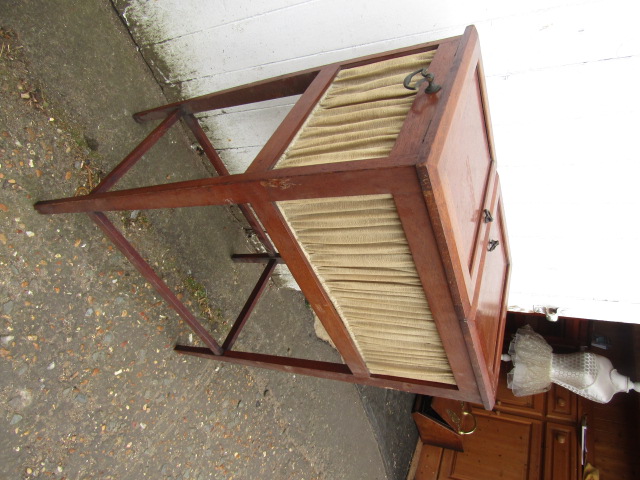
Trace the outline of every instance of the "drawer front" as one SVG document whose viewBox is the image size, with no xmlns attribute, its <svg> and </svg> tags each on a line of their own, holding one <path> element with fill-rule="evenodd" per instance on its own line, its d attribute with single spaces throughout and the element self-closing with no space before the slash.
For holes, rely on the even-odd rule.
<svg viewBox="0 0 640 480">
<path fill-rule="evenodd" d="M 552 384 L 552 388 L 547 395 L 547 416 L 553 419 L 571 422 L 577 421 L 577 396 L 566 389 Z"/>
</svg>

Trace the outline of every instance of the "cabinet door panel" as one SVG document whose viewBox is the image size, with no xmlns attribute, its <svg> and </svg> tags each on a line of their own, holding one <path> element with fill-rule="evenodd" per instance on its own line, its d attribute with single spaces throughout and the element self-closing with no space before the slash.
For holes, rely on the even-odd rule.
<svg viewBox="0 0 640 480">
<path fill-rule="evenodd" d="M 465 438 L 464 445 L 465 452 L 444 451 L 437 479 L 474 480 L 538 480 L 540 476 L 540 464 L 543 427 L 541 421 L 535 419 L 521 418 L 506 414 L 497 415 L 493 413 L 474 410 L 477 420 L 477 431 Z"/>
<path fill-rule="evenodd" d="M 576 428 L 572 426 L 551 423 L 547 423 L 545 437 L 545 480 L 577 480 L 578 464 L 577 454 L 578 452 Z"/>
<path fill-rule="evenodd" d="M 500 357 L 501 349 L 496 347 L 503 345 L 506 318 L 508 281 L 510 270 L 510 257 L 504 222 L 504 215 L 498 181 L 496 181 L 495 203 L 492 209 L 493 220 L 489 224 L 488 232 L 480 241 L 483 258 L 481 263 L 482 279 L 479 287 L 476 291 L 477 296 L 473 303 L 477 305 L 477 312 L 474 319 L 469 321 L 469 328 L 475 331 L 481 344 L 476 347 L 482 352 L 484 363 L 487 365 L 493 392 L 496 389 L 500 367 Z"/>
</svg>

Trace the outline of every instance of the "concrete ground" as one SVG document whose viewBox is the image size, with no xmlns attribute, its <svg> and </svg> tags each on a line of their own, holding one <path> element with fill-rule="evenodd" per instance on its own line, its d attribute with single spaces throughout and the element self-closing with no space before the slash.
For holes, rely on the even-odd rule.
<svg viewBox="0 0 640 480">
<path fill-rule="evenodd" d="M 406 473 L 417 435 L 410 416 L 412 395 L 177 356 L 172 345 L 192 341 L 190 331 L 84 215 L 39 216 L 32 208 L 35 201 L 83 193 L 110 169 L 154 126 L 133 123 L 131 113 L 167 102 L 109 0 L 0 0 L 0 421 L 5 422 L 5 434 L 0 437 L 0 478 L 105 479 L 254 479 L 402 479 Z M 261 270 L 257 265 L 232 265 L 229 254 L 253 251 L 253 239 L 234 208 L 209 208 L 148 212 L 127 212 L 110 217 L 220 339 L 239 311 Z M 241 349 L 339 362 L 338 353 L 314 335 L 312 313 L 300 293 L 271 285 L 236 345 Z M 184 131 L 177 127 L 122 180 L 123 187 L 203 177 L 211 174 Z"/>
</svg>

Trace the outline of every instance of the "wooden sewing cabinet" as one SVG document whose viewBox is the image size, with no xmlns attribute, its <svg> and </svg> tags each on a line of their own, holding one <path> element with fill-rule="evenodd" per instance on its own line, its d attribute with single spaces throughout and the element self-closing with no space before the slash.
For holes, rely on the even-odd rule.
<svg viewBox="0 0 640 480">
<path fill-rule="evenodd" d="M 324 66 L 155 108 L 135 115 L 137 122 L 161 120 L 161 124 L 86 196 L 39 202 L 35 208 L 41 213 L 86 212 L 192 328 L 205 346 L 176 346 L 177 352 L 218 360 L 479 403 L 490 409 L 494 406 L 504 330 L 510 259 L 477 32 L 469 26 L 462 36 Z M 152 209 L 238 204 L 265 245 L 266 254 L 234 256 L 236 261 L 266 262 L 265 271 L 223 344 L 217 343 L 107 218 L 103 211 Z M 235 351 L 232 347 L 276 264 L 285 262 L 342 356 L 344 364 Z M 302 95 L 244 174 L 229 175 L 195 116 L 201 112 L 293 95 Z M 134 163 L 178 120 L 184 120 L 221 176 L 217 177 L 120 191 L 109 191 Z"/>
</svg>

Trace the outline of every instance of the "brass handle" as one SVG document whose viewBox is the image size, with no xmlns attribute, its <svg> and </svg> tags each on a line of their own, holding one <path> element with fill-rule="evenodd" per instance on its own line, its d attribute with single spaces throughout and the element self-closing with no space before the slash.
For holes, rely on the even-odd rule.
<svg viewBox="0 0 640 480">
<path fill-rule="evenodd" d="M 463 411 L 463 415 L 466 416 L 470 416 L 473 420 L 473 426 L 470 430 L 464 431 L 461 429 L 458 430 L 458 433 L 462 435 L 468 435 L 472 434 L 476 431 L 477 427 L 477 420 L 476 418 L 471 412 Z"/>
<path fill-rule="evenodd" d="M 557 401 L 558 406 L 560 407 L 564 407 L 566 406 L 566 402 L 564 398 L 558 398 Z"/>
<path fill-rule="evenodd" d="M 469 435 L 475 432 L 477 428 L 477 420 L 475 416 L 470 412 L 462 409 L 462 416 L 470 416 L 473 420 L 473 425 L 471 429 L 465 431 L 462 427 L 463 422 L 464 423 L 456 413 L 449 409 L 446 409 L 447 413 L 457 428 L 457 433 L 461 435 Z"/>
<path fill-rule="evenodd" d="M 403 82 L 404 87 L 409 90 L 418 90 L 422 83 L 428 82 L 428 85 L 424 93 L 431 94 L 438 92 L 442 87 L 434 83 L 435 77 L 433 74 L 428 72 L 426 68 L 422 68 L 406 76 Z M 415 86 L 409 86 L 413 78 L 416 74 L 421 74 L 423 78 L 416 82 Z"/>
<path fill-rule="evenodd" d="M 559 444 L 563 444 L 566 443 L 567 438 L 566 435 L 562 434 L 558 434 L 556 437 L 556 439 Z"/>
</svg>

